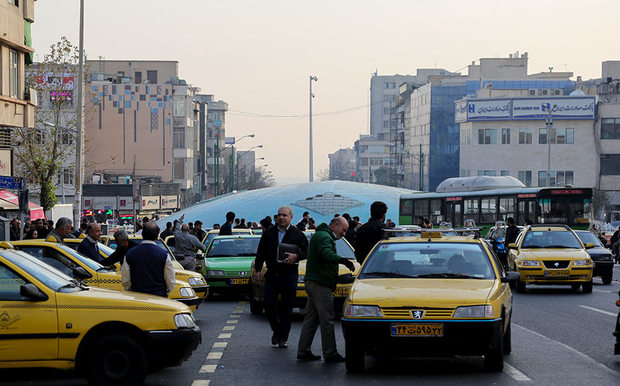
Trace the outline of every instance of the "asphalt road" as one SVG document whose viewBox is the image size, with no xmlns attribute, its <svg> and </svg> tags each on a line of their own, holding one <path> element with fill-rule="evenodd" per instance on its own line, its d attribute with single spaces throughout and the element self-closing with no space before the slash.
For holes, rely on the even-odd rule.
<svg viewBox="0 0 620 386">
<path fill-rule="evenodd" d="M 604 285 L 596 278 L 593 294 L 584 294 L 566 287 L 531 286 L 525 294 L 514 294 L 513 329 L 513 353 L 505 357 L 505 371 L 498 373 L 484 372 L 482 357 L 464 357 L 417 359 L 403 359 L 366 357 L 367 371 L 362 374 L 347 374 L 344 364 L 326 364 L 322 362 L 296 362 L 296 351 L 302 318 L 299 314 L 295 316 L 288 349 L 273 348 L 270 344 L 271 332 L 265 316 L 252 315 L 249 311 L 249 303 L 242 296 L 232 297 L 217 296 L 201 305 L 194 315 L 202 330 L 203 342 L 188 361 L 179 367 L 164 369 L 149 375 L 145 384 L 155 386 L 167 385 L 206 386 L 233 385 L 237 386 L 280 385 L 427 385 L 604 385 L 620 385 L 620 356 L 613 356 L 614 338 L 612 334 L 618 309 L 615 305 L 620 285 L 616 279 L 611 285 Z M 85 380 L 64 373 L 42 370 L 2 370 L 0 385 L 86 385 Z M 339 322 L 336 329 L 339 349 L 344 356 L 344 342 Z M 321 354 L 320 337 L 317 333 L 313 350 L 315 354 Z M 615 266 L 614 278 L 620 278 L 620 266 Z"/>
</svg>

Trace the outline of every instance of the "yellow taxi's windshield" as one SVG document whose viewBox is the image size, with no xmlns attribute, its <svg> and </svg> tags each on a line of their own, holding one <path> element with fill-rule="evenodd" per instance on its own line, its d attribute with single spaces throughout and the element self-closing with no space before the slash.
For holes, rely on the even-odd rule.
<svg viewBox="0 0 620 386">
<path fill-rule="evenodd" d="M 386 278 L 460 278 L 483 279 L 495 279 L 495 273 L 489 256 L 479 244 L 469 243 L 448 243 L 436 242 L 430 243 L 413 242 L 409 243 L 384 243 L 378 246 L 369 257 L 360 274 L 360 279 L 381 277 Z"/>
<path fill-rule="evenodd" d="M 581 249 L 582 247 L 579 240 L 572 232 L 566 231 L 531 231 L 526 233 L 521 248 L 574 248 Z"/>
</svg>

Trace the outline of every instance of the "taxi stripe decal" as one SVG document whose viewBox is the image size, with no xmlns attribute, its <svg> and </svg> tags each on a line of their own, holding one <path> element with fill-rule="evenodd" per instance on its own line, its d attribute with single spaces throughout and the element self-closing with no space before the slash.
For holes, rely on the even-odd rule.
<svg viewBox="0 0 620 386">
<path fill-rule="evenodd" d="M 0 308 L 5 309 L 29 309 L 38 308 L 54 310 L 57 308 L 60 309 L 78 309 L 101 310 L 120 310 L 143 311 L 176 311 L 176 309 L 174 308 L 162 306 L 140 306 L 106 305 L 84 305 L 80 304 L 70 305 L 59 305 L 56 307 L 52 305 L 38 304 L 3 304 Z"/>
<path fill-rule="evenodd" d="M 54 339 L 58 338 L 63 339 L 74 339 L 79 337 L 80 333 L 42 333 L 38 334 L 4 334 L 0 335 L 0 340 L 5 340 L 28 339 Z"/>
</svg>

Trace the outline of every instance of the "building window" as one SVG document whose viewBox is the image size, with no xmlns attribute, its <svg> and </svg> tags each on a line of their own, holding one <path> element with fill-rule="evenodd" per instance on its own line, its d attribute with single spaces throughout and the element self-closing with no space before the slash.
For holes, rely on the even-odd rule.
<svg viewBox="0 0 620 386">
<path fill-rule="evenodd" d="M 388 120 L 384 120 L 383 123 L 383 128 L 389 128 L 389 122 Z"/>
<path fill-rule="evenodd" d="M 175 99 L 173 101 L 173 116 L 186 116 L 186 102 L 185 100 L 182 96 L 181 98 Z"/>
<path fill-rule="evenodd" d="M 389 82 L 385 82 L 384 84 L 384 88 L 387 89 L 389 88 Z"/>
<path fill-rule="evenodd" d="M 157 70 L 147 70 L 147 77 L 148 83 L 153 84 L 157 84 Z"/>
<path fill-rule="evenodd" d="M 510 176 L 510 172 L 507 170 L 502 170 L 500 174 L 502 176 Z"/>
<path fill-rule="evenodd" d="M 383 114 L 389 114 L 389 108 L 383 108 Z"/>
<path fill-rule="evenodd" d="M 478 176 L 497 176 L 497 172 L 494 170 L 478 170 L 477 173 Z"/>
<path fill-rule="evenodd" d="M 396 83 L 394 82 L 391 83 L 391 88 L 394 89 L 396 88 Z"/>
<path fill-rule="evenodd" d="M 57 178 L 57 184 L 72 185 L 74 184 L 74 169 L 72 168 L 63 168 L 58 171 Z"/>
<path fill-rule="evenodd" d="M 532 144 L 532 130 L 533 129 L 530 128 L 526 129 L 519 129 L 519 144 Z"/>
<path fill-rule="evenodd" d="M 601 156 L 601 175 L 620 175 L 620 154 L 605 154 Z"/>
<path fill-rule="evenodd" d="M 510 144 L 510 128 L 503 128 L 501 129 L 502 137 L 502 144 Z"/>
<path fill-rule="evenodd" d="M 478 129 L 478 144 L 497 144 L 497 129 Z"/>
<path fill-rule="evenodd" d="M 9 4 L 11 4 L 15 6 L 19 6 L 19 0 L 8 0 Z"/>
<path fill-rule="evenodd" d="M 574 185 L 574 171 L 550 171 L 549 174 L 550 175 L 549 179 L 550 181 L 548 185 L 552 187 L 557 186 L 561 187 L 567 185 Z M 538 171 L 538 186 L 546 186 L 547 172 L 545 171 Z"/>
<path fill-rule="evenodd" d="M 574 128 L 560 128 L 556 129 L 556 143 L 559 144 L 574 144 Z"/>
<path fill-rule="evenodd" d="M 180 130 L 175 128 L 173 134 L 173 147 L 176 148 L 185 148 L 185 133 L 184 129 L 180 129 Z"/>
<path fill-rule="evenodd" d="M 360 158 L 360 165 L 363 166 L 368 166 L 368 158 L 366 157 L 362 158 Z"/>
<path fill-rule="evenodd" d="M 532 172 L 530 171 L 518 171 L 518 178 L 522 183 L 528 187 L 531 187 L 532 185 Z"/>
<path fill-rule="evenodd" d="M 9 96 L 13 98 L 19 98 L 20 96 L 18 92 L 19 88 L 19 72 L 18 74 L 19 66 L 18 62 L 19 60 L 19 55 L 18 50 L 10 49 L 10 61 L 9 66 L 10 64 L 9 73 Z"/>
<path fill-rule="evenodd" d="M 185 158 L 175 158 L 174 160 L 173 179 L 184 179 L 185 177 Z"/>
<path fill-rule="evenodd" d="M 601 139 L 620 139 L 620 118 L 605 118 L 601 120 Z"/>
<path fill-rule="evenodd" d="M 139 84 L 143 83 L 142 82 L 142 72 L 140 71 L 136 71 L 135 74 L 134 83 Z"/>
</svg>

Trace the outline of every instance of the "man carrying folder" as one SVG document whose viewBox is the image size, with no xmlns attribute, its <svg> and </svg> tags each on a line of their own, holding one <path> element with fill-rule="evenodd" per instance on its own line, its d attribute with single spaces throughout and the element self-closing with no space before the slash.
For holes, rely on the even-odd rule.
<svg viewBox="0 0 620 386">
<path fill-rule="evenodd" d="M 263 232 L 258 246 L 255 264 L 255 280 L 260 283 L 263 278 L 262 271 L 263 263 L 267 264 L 267 271 L 265 275 L 264 307 L 273 333 L 271 343 L 281 348 L 286 348 L 291 326 L 292 312 L 295 299 L 298 279 L 298 262 L 307 257 L 308 242 L 305 234 L 296 227 L 291 225 L 294 210 L 288 206 L 283 206 L 278 209 L 276 225 Z M 288 252 L 296 250 L 295 246 L 299 249 L 295 252 Z M 286 244 L 280 248 L 280 244 Z M 277 301 L 280 295 L 280 302 Z"/>
</svg>

